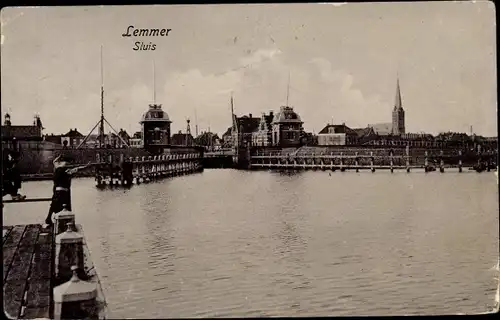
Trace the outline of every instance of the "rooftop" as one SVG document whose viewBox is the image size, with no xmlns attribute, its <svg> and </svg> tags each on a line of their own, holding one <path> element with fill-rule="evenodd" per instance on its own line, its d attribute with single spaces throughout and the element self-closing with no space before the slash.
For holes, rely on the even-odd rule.
<svg viewBox="0 0 500 320">
<path fill-rule="evenodd" d="M 161 109 L 162 105 L 160 104 L 150 104 L 149 107 L 148 111 L 146 111 L 143 115 L 140 123 L 147 122 L 170 122 L 168 114 L 164 111 Z"/>
<path fill-rule="evenodd" d="M 292 107 L 286 106 L 280 106 L 280 111 L 275 114 L 273 119 L 273 123 L 303 123 L 301 120 L 300 116 L 294 111 Z"/>
</svg>

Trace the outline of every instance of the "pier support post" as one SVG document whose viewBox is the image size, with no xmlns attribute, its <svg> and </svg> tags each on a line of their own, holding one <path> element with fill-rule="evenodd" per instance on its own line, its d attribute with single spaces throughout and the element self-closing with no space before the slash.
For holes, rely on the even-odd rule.
<svg viewBox="0 0 500 320">
<path fill-rule="evenodd" d="M 96 181 L 96 185 L 97 187 L 101 187 L 103 184 L 103 180 L 101 175 L 99 175 L 101 174 L 97 175 L 95 179 Z"/>
<path fill-rule="evenodd" d="M 410 148 L 408 144 L 406 147 L 406 170 L 409 174 L 410 170 Z"/>
<path fill-rule="evenodd" d="M 373 173 L 375 172 L 374 163 L 373 151 L 371 151 L 370 154 L 370 164 L 371 172 Z"/>
<path fill-rule="evenodd" d="M 55 265 L 55 272 L 57 283 L 62 283 L 70 280 L 72 275 L 71 266 L 77 266 L 80 271 L 84 270 L 83 238 L 81 234 L 72 229 L 75 227 L 73 223 L 67 223 L 67 230 L 64 232 L 56 236 Z"/>
<path fill-rule="evenodd" d="M 57 235 L 63 233 L 67 228 L 68 223 L 75 224 L 75 216 L 71 211 L 67 210 L 66 205 L 64 205 L 64 207 L 62 211 L 54 215 L 54 221 L 55 219 L 54 227 L 55 235 Z"/>
<path fill-rule="evenodd" d="M 389 153 L 390 159 L 390 171 L 392 174 L 394 170 L 393 166 L 394 162 L 393 157 L 393 151 L 392 149 L 389 151 L 390 155 Z"/>
<path fill-rule="evenodd" d="M 359 162 L 358 153 L 356 150 L 355 157 L 356 155 L 355 160 L 356 172 L 359 172 Z"/>
<path fill-rule="evenodd" d="M 73 274 L 69 281 L 58 286 L 53 289 L 54 309 L 54 320 L 67 319 L 95 319 L 98 317 L 97 296 L 97 284 L 81 280 L 80 279 L 77 274 L 78 267 L 72 265 L 71 270 Z"/>
<path fill-rule="evenodd" d="M 440 152 L 440 172 L 443 173 L 444 173 L 444 160 L 443 158 L 444 154 L 442 149 Z"/>
<path fill-rule="evenodd" d="M 343 152 L 341 152 L 340 157 L 340 171 L 343 172 L 345 171 L 344 162 Z"/>
<path fill-rule="evenodd" d="M 428 151 L 425 151 L 424 164 L 424 171 L 427 173 L 429 171 L 428 162 Z"/>
<path fill-rule="evenodd" d="M 462 168 L 462 150 L 460 150 L 458 151 L 459 155 L 458 168 L 460 173 L 461 173 L 463 169 Z"/>
</svg>

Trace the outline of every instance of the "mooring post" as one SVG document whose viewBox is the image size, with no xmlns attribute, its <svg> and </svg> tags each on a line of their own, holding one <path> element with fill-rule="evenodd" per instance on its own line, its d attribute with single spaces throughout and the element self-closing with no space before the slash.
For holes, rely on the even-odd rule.
<svg viewBox="0 0 500 320">
<path fill-rule="evenodd" d="M 359 162 L 358 153 L 356 150 L 355 156 L 355 160 L 356 172 L 359 172 Z"/>
<path fill-rule="evenodd" d="M 390 171 L 392 174 L 394 170 L 393 165 L 393 152 L 392 148 L 389 152 L 390 158 Z"/>
<path fill-rule="evenodd" d="M 440 172 L 443 173 L 444 173 L 444 153 L 442 149 L 440 152 Z"/>
<path fill-rule="evenodd" d="M 374 160 L 373 151 L 371 151 L 370 154 L 370 164 L 371 172 L 374 173 L 375 171 L 374 164 Z"/>
<path fill-rule="evenodd" d="M 462 150 L 460 150 L 458 151 L 459 155 L 458 167 L 460 174 L 462 171 Z"/>
<path fill-rule="evenodd" d="M 424 164 L 424 171 L 427 173 L 429 171 L 428 162 L 428 151 L 425 151 Z"/>
<path fill-rule="evenodd" d="M 67 319 L 94 319 L 98 318 L 97 293 L 97 284 L 81 280 L 77 274 L 78 266 L 71 266 L 72 276 L 70 280 L 58 286 L 53 289 L 54 309 L 54 320 Z"/>
<path fill-rule="evenodd" d="M 67 209 L 67 205 L 65 203 L 63 206 L 63 210 L 58 213 L 54 214 L 54 221 L 55 219 L 54 227 L 54 231 L 56 236 L 62 233 L 67 229 L 67 225 L 68 223 L 75 224 L 75 216 L 72 212 Z"/>
<path fill-rule="evenodd" d="M 55 265 L 55 272 L 57 283 L 63 283 L 69 281 L 72 275 L 71 266 L 77 266 L 81 272 L 84 268 L 83 239 L 82 235 L 74 230 L 75 226 L 73 223 L 67 223 L 67 230 L 56 236 Z"/>
<path fill-rule="evenodd" d="M 409 143 L 406 147 L 406 170 L 409 174 L 410 170 L 410 148 Z"/>
</svg>

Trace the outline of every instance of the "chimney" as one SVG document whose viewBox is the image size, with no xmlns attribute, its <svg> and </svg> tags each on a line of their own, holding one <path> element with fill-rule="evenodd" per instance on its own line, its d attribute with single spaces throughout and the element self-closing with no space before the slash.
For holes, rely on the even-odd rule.
<svg viewBox="0 0 500 320">
<path fill-rule="evenodd" d="M 252 113 L 249 113 L 249 116 L 251 120 L 252 118 Z"/>
</svg>

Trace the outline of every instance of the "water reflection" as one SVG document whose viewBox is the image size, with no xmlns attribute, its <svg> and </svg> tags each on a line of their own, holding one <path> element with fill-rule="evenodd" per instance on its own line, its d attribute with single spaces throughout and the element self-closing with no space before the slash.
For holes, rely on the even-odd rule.
<svg viewBox="0 0 500 320">
<path fill-rule="evenodd" d="M 169 209 L 168 198 L 170 183 L 167 182 L 155 188 L 155 192 L 143 192 L 144 203 L 141 207 L 143 208 L 144 220 L 146 227 L 145 248 L 148 253 L 148 266 L 154 277 L 175 274 L 176 249 L 174 245 L 174 232 L 171 227 L 170 218 L 171 213 Z M 164 289 L 166 287 L 160 284 L 160 288 L 152 288 L 153 291 Z"/>
<path fill-rule="evenodd" d="M 248 316 L 289 316 L 428 314 L 484 311 L 484 305 L 491 304 L 495 286 L 490 269 L 498 260 L 498 188 L 494 174 L 441 174 L 339 173 L 318 172 L 285 173 L 261 171 L 206 170 L 201 174 L 174 178 L 133 187 L 128 190 L 97 190 L 93 180 L 75 179 L 73 189 L 74 205 L 79 223 L 83 224 L 91 253 L 102 281 L 113 318 Z M 28 203 L 22 206 L 12 205 L 4 207 L 4 224 L 37 223 L 45 217 L 47 207 Z M 22 184 L 26 195 L 43 196 L 52 189 L 49 181 Z"/>
</svg>

